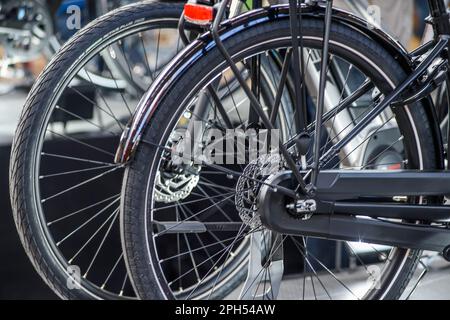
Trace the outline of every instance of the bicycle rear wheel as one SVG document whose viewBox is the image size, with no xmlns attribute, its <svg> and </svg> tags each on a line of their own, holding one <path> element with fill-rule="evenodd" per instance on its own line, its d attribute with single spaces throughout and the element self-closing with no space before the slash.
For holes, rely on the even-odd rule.
<svg viewBox="0 0 450 320">
<path fill-rule="evenodd" d="M 221 164 L 210 166 L 204 163 L 194 171 L 178 168 L 194 181 L 186 197 L 168 204 L 157 196 L 163 188 L 160 177 L 171 177 L 173 156 L 166 151 L 174 148 L 173 133 L 181 124 L 193 120 L 184 116 L 193 109 L 200 93 L 214 79 L 225 80 L 231 73 L 219 51 L 214 46 L 194 64 L 189 66 L 176 81 L 169 81 L 164 88 L 164 95 L 156 107 L 134 156 L 125 173 L 122 196 L 122 239 L 128 268 L 139 297 L 147 299 L 206 299 L 214 297 L 214 292 L 234 280 L 231 275 L 239 268 L 232 263 L 248 238 L 267 244 L 263 237 L 270 235 L 272 246 L 264 249 L 261 243 L 259 255 L 247 247 L 250 263 L 247 269 L 252 277 L 252 262 L 259 266 L 252 283 L 241 283 L 243 289 L 232 292 L 225 298 L 267 299 L 271 298 L 298 299 L 398 299 L 404 291 L 416 267 L 421 252 L 402 248 L 382 247 L 365 244 L 373 260 L 363 257 L 359 251 L 360 244 L 344 243 L 346 255 L 355 257 L 359 267 L 356 273 L 341 272 L 330 260 L 340 242 L 272 234 L 262 226 L 254 224 L 243 218 L 241 205 L 247 201 L 254 204 L 242 187 L 250 185 L 252 190 L 259 189 L 248 176 L 254 163 L 247 163 L 243 170 L 238 167 Z M 396 60 L 381 46 L 345 25 L 333 24 L 331 28 L 330 52 L 332 65 L 328 67 L 327 106 L 330 117 L 325 123 L 322 150 L 326 150 L 339 141 L 368 111 L 378 93 L 388 94 L 405 76 L 405 72 Z M 420 103 L 410 107 L 390 109 L 376 119 L 344 150 L 322 169 L 356 170 L 363 169 L 389 170 L 393 168 L 432 169 L 437 167 L 437 153 L 424 108 Z M 290 50 L 291 36 L 288 19 L 279 18 L 248 28 L 225 39 L 224 45 L 239 67 L 245 66 L 249 60 Z M 302 28 L 307 59 L 306 68 L 320 65 L 323 29 L 323 22 L 305 17 Z M 367 91 L 352 107 L 341 112 L 334 109 L 340 101 L 361 86 L 367 79 L 376 87 Z M 225 122 L 221 114 L 215 111 L 219 104 L 212 103 L 200 119 L 219 126 Z M 306 83 L 310 100 L 307 105 L 314 114 L 318 83 L 318 79 L 308 74 Z M 369 142 L 382 137 L 388 146 L 383 148 L 369 148 Z M 297 271 L 288 276 L 279 273 L 289 261 Z M 235 230 L 214 229 L 216 225 L 225 225 L 229 222 L 239 225 Z M 205 251 L 205 257 L 200 260 L 188 257 L 191 251 Z M 282 245 L 295 247 L 296 254 L 283 255 Z M 222 99 L 225 110 L 233 110 L 233 100 Z M 264 258 L 264 252 L 276 252 L 277 261 L 273 260 L 273 253 Z M 269 114 L 272 107 L 260 101 Z M 239 105 L 249 111 L 249 103 Z M 238 126 L 249 121 L 245 116 Z M 276 261 L 278 270 L 270 269 Z M 278 118 L 281 122 L 294 120 Z M 373 279 L 374 268 L 378 271 Z"/>
</svg>

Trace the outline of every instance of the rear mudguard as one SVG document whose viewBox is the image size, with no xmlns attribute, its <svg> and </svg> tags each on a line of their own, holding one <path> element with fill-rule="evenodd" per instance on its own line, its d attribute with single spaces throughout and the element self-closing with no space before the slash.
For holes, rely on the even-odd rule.
<svg viewBox="0 0 450 320">
<path fill-rule="evenodd" d="M 207 32 L 191 43 L 171 61 L 161 74 L 141 99 L 134 114 L 122 135 L 115 159 L 116 163 L 126 163 L 130 161 L 151 118 L 163 97 L 187 68 L 201 58 L 205 53 L 216 47 L 215 43 L 210 32 Z M 346 11 L 333 9 L 333 23 L 345 24 L 377 42 L 392 54 L 395 59 L 399 62 L 406 71 L 412 70 L 411 60 L 406 50 L 395 40 L 385 32 L 370 25 L 364 20 Z M 289 5 L 277 5 L 269 7 L 253 10 L 223 22 L 219 30 L 220 38 L 224 41 L 235 34 L 275 19 L 289 19 Z M 426 109 L 431 122 L 433 126 L 432 130 L 435 137 L 437 150 L 442 150 L 441 136 L 432 102 L 428 99 L 423 102 L 429 104 Z M 310 18 L 323 19 L 325 8 L 319 5 L 305 6 L 302 10 L 302 16 Z M 438 167 L 443 165 L 443 159 L 439 159 Z"/>
</svg>

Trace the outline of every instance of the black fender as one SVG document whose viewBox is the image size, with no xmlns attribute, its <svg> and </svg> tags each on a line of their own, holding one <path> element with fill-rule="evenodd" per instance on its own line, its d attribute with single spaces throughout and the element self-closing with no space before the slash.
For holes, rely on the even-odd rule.
<svg viewBox="0 0 450 320">
<path fill-rule="evenodd" d="M 139 143 L 144 131 L 159 103 L 171 86 L 189 66 L 197 61 L 202 55 L 216 47 L 211 32 L 207 32 L 191 43 L 171 61 L 145 94 L 140 101 L 135 112 L 122 135 L 114 160 L 118 163 L 126 163 L 130 161 Z M 382 30 L 370 25 L 364 20 L 346 11 L 335 8 L 333 12 L 333 23 L 345 24 L 377 42 L 387 50 L 402 66 L 407 72 L 412 70 L 413 66 L 411 59 L 404 47 L 397 41 Z M 289 5 L 278 5 L 269 7 L 252 10 L 223 22 L 220 27 L 219 34 L 222 42 L 237 33 L 274 19 L 289 19 Z M 432 131 L 435 136 L 438 150 L 442 150 L 442 139 L 434 108 L 431 99 L 423 99 L 424 103 L 428 104 L 426 108 L 430 121 L 433 125 Z M 322 5 L 307 6 L 302 9 L 302 16 L 311 18 L 322 19 L 326 10 Z M 439 159 L 438 166 L 443 166 L 443 159 Z M 442 158 L 443 152 L 440 152 Z"/>
</svg>

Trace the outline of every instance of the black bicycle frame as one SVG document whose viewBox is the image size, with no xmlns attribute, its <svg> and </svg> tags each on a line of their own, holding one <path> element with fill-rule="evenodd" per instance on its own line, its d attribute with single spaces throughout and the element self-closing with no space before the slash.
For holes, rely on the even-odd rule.
<svg viewBox="0 0 450 320">
<path fill-rule="evenodd" d="M 304 130 L 286 143 L 281 143 L 280 151 L 298 184 L 295 189 L 299 197 L 306 196 L 313 197 L 316 192 L 320 169 L 326 166 L 353 139 L 389 106 L 398 107 L 416 102 L 428 96 L 430 92 L 445 81 L 450 84 L 449 51 L 450 24 L 446 7 L 443 0 L 428 0 L 430 11 L 428 22 L 433 25 L 434 33 L 433 41 L 424 45 L 412 52 L 410 56 L 417 56 L 428 52 L 427 57 L 420 62 L 409 76 L 389 94 L 382 99 L 379 94 L 369 111 L 344 138 L 328 149 L 324 154 L 320 154 L 321 147 L 319 139 L 314 139 L 313 152 L 313 161 L 307 173 L 302 175 L 293 155 L 289 152 L 290 148 L 295 145 L 298 138 L 305 135 L 317 137 L 321 136 L 322 124 L 335 114 L 349 107 L 353 102 L 374 87 L 369 80 L 338 105 L 335 110 L 323 113 L 328 60 L 329 44 L 333 0 L 321 1 L 312 1 L 316 6 L 321 2 L 326 2 L 321 68 L 320 73 L 318 101 L 315 121 L 307 127 L 306 122 L 306 113 L 305 92 L 303 63 L 299 63 L 303 55 L 303 45 L 301 29 L 301 10 L 302 4 L 295 0 L 289 0 L 289 8 L 293 50 L 288 50 L 282 69 L 282 79 L 286 76 L 288 69 L 286 65 L 292 60 L 295 95 L 294 102 L 301 118 L 300 128 Z M 261 120 L 267 129 L 274 129 L 275 111 L 268 118 L 260 104 L 254 83 L 258 83 L 258 62 L 256 58 L 252 59 L 251 67 L 255 69 L 252 73 L 252 87 L 248 86 L 239 69 L 228 53 L 219 36 L 219 28 L 225 16 L 231 0 L 225 0 L 221 3 L 211 28 L 211 34 L 218 48 L 250 101 L 251 113 Z M 279 87 L 275 98 L 274 110 L 278 109 L 283 88 Z M 444 58 L 443 62 L 436 66 L 430 74 L 429 70 L 430 66 L 435 63 L 437 58 Z M 309 181 L 305 180 L 304 176 L 311 177 Z M 260 2 L 256 1 L 254 6 L 259 6 Z M 364 177 L 364 172 L 359 173 Z M 421 179 L 419 174 L 416 179 Z"/>
<path fill-rule="evenodd" d="M 430 92 L 445 81 L 449 82 L 449 59 L 448 55 L 450 30 L 450 25 L 444 1 L 440 0 L 429 0 L 430 14 L 428 21 L 433 25 L 434 33 L 433 41 L 424 45 L 412 52 L 410 56 L 417 56 L 428 52 L 426 58 L 421 61 L 407 78 L 390 93 L 381 100 L 381 93 L 368 112 L 346 136 L 328 149 L 324 154 L 320 154 L 321 147 L 319 139 L 314 139 L 313 152 L 313 162 L 306 174 L 302 174 L 293 156 L 289 151 L 299 137 L 306 135 L 320 137 L 323 122 L 339 112 L 349 107 L 353 102 L 374 87 L 368 80 L 358 89 L 345 99 L 333 110 L 323 114 L 329 44 L 333 0 L 312 2 L 317 6 L 321 2 L 326 2 L 324 30 L 323 35 L 322 61 L 320 71 L 319 90 L 315 121 L 307 127 L 306 122 L 306 108 L 303 64 L 299 64 L 303 49 L 300 14 L 302 4 L 295 0 L 289 0 L 289 8 L 293 50 L 288 50 L 282 69 L 282 77 L 286 76 L 288 69 L 286 64 L 292 60 L 295 95 L 294 101 L 301 117 L 301 123 L 300 128 L 304 130 L 286 143 L 281 143 L 280 151 L 298 184 L 295 189 L 300 197 L 306 196 L 314 197 L 316 192 L 320 169 L 324 167 L 353 139 L 389 106 L 398 107 L 416 102 L 428 96 Z M 256 114 L 267 129 L 274 129 L 275 111 L 268 118 L 259 102 L 254 84 L 258 82 L 258 74 L 255 69 L 252 73 L 252 87 L 248 86 L 239 69 L 228 53 L 222 42 L 218 32 L 220 25 L 224 18 L 231 0 L 223 0 L 220 5 L 214 21 L 211 27 L 211 33 L 219 50 L 228 64 L 250 101 L 252 114 Z M 283 88 L 279 87 L 275 98 L 274 110 L 278 110 L 281 94 Z M 439 58 L 444 58 L 430 73 L 429 69 Z M 258 60 L 253 58 L 251 67 L 257 68 Z M 304 176 L 311 177 L 309 181 L 305 180 Z M 364 178 L 364 172 L 358 173 Z M 257 7 L 260 2 L 255 2 Z M 418 173 L 417 179 L 421 179 Z M 368 175 L 367 181 L 371 180 Z"/>
</svg>

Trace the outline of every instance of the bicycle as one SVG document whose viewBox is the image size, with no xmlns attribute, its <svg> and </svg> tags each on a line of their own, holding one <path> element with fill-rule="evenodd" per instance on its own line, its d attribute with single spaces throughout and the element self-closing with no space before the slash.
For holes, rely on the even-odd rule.
<svg viewBox="0 0 450 320">
<path fill-rule="evenodd" d="M 434 39 L 409 54 L 379 29 L 345 12 L 332 8 L 332 1 L 311 1 L 308 5 L 289 0 L 289 5 L 276 5 L 252 10 L 234 18 L 223 20 L 231 1 L 224 0 L 215 12 L 209 4 L 188 4 L 185 20 L 207 26 L 208 31 L 177 56 L 147 91 L 123 134 L 115 162 L 126 166 L 122 194 L 121 228 L 123 248 L 129 273 L 138 297 L 146 299 L 188 299 L 215 298 L 217 292 L 231 288 L 224 297 L 248 299 L 333 299 L 397 299 L 402 297 L 418 265 L 421 250 L 440 251 L 444 258 L 450 260 L 449 207 L 442 201 L 448 193 L 448 171 L 444 170 L 445 154 L 439 126 L 429 95 L 444 82 L 448 83 L 448 36 L 450 32 L 449 18 L 444 1 L 429 0 L 430 22 L 434 29 Z M 277 116 L 285 105 L 278 98 L 290 88 L 286 76 L 279 77 L 275 98 L 269 103 L 260 95 L 259 62 L 269 56 L 279 56 L 282 62 L 281 69 L 292 75 L 294 112 L 289 113 L 295 126 L 279 139 L 279 149 L 242 165 L 216 163 L 202 153 L 218 139 L 210 139 L 207 130 L 221 132 L 242 127 L 263 130 L 281 129 L 284 116 Z M 338 243 L 344 241 L 358 259 L 363 284 L 342 273 L 336 273 L 320 259 L 313 245 L 316 239 L 327 239 Z M 387 127 L 395 137 L 391 146 L 374 152 L 364 161 L 368 141 L 385 137 L 381 133 Z M 375 273 L 352 246 L 353 242 L 364 243 L 379 255 Z M 245 98 L 247 113 L 242 118 L 227 86 L 231 81 Z M 190 122 L 204 122 L 202 129 L 192 140 L 197 143 L 185 146 L 183 136 L 191 137 Z M 284 276 L 285 262 L 298 261 L 296 277 Z M 330 102 L 326 91 L 331 87 L 342 88 L 340 98 Z M 286 257 L 283 248 L 290 241 L 298 250 L 296 257 Z M 331 75 L 334 63 L 342 67 L 342 85 Z M 308 62 L 318 66 L 319 77 L 308 79 Z M 402 155 L 401 159 L 382 156 L 393 150 Z M 339 117 L 352 109 L 351 118 L 346 120 Z M 266 172 L 265 168 L 275 164 L 278 170 Z M 310 105 L 316 110 L 313 117 L 307 114 Z M 194 257 L 191 252 L 202 252 L 202 258 Z M 244 282 L 238 280 L 241 273 L 247 274 Z M 375 245 L 389 246 L 381 251 Z M 227 155 L 218 153 L 218 160 Z"/>
</svg>

